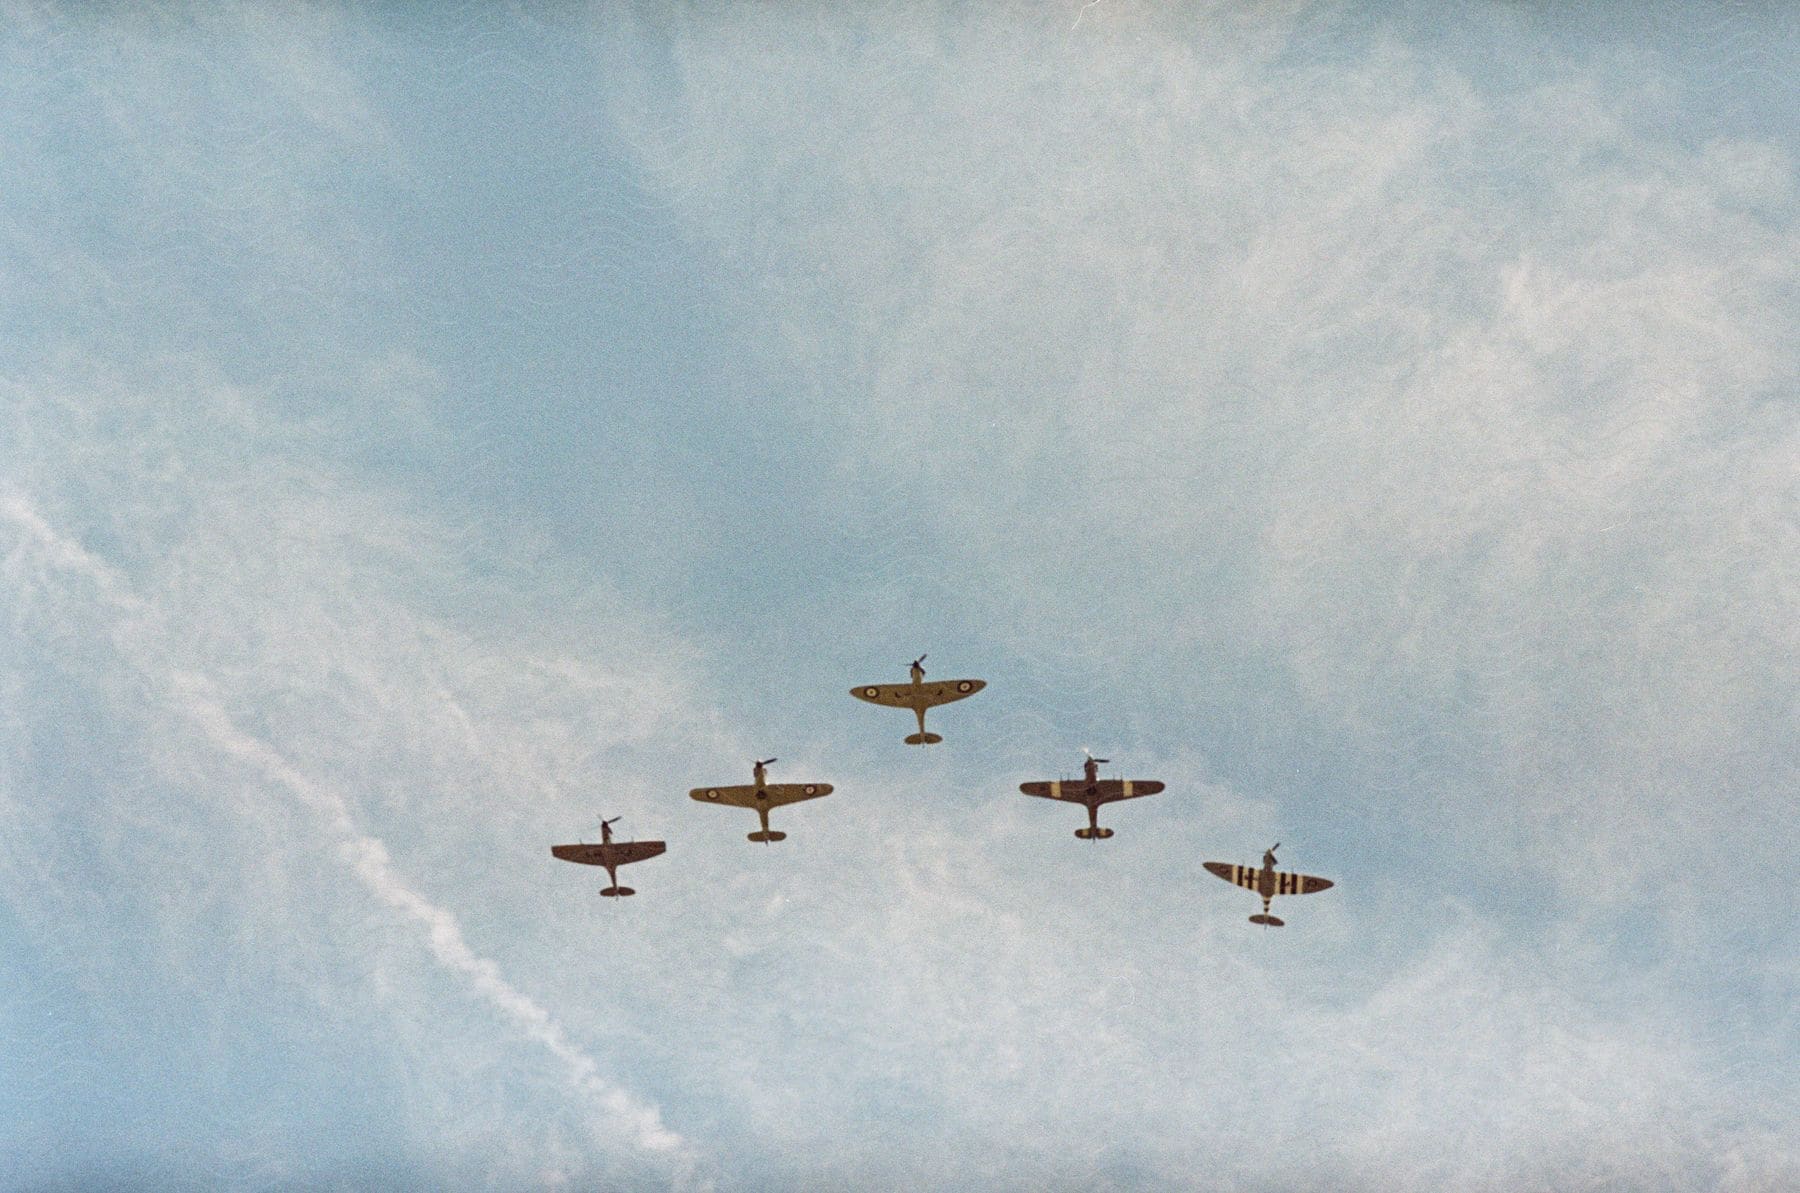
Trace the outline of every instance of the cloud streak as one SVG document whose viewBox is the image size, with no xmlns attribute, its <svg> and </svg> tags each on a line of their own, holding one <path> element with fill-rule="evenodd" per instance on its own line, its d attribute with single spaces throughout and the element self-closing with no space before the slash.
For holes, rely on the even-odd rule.
<svg viewBox="0 0 1800 1193">
<path fill-rule="evenodd" d="M 687 1142 L 663 1125 L 659 1112 L 601 1076 L 597 1062 L 571 1041 L 566 1030 L 548 1010 L 506 980 L 495 963 L 470 949 L 455 915 L 411 887 L 393 869 L 386 845 L 361 830 L 345 798 L 311 779 L 269 745 L 235 726 L 204 674 L 178 669 L 163 671 L 155 640 L 145 637 L 144 619 L 155 614 L 112 569 L 74 542 L 56 532 L 20 494 L 10 494 L 0 500 L 0 514 L 16 533 L 7 561 L 8 569 L 39 568 L 81 576 L 117 616 L 133 619 L 132 627 L 118 626 L 117 638 L 135 638 L 137 648 L 127 659 L 167 693 L 215 750 L 242 763 L 320 814 L 338 839 L 337 853 L 370 893 L 424 930 L 424 941 L 438 963 L 457 975 L 522 1034 L 543 1047 L 564 1064 L 572 1087 L 603 1113 L 598 1124 L 608 1136 L 620 1136 L 648 1152 L 685 1155 Z"/>
</svg>

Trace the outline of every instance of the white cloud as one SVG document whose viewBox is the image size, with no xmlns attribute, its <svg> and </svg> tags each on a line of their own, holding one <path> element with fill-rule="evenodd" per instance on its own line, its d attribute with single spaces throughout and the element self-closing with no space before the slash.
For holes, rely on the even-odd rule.
<svg viewBox="0 0 1800 1193">
<path fill-rule="evenodd" d="M 1174 660 L 1197 672 L 1246 656 L 1289 677 L 1307 717 L 1450 802 L 1510 857 L 1571 851 L 1570 902 L 1737 897 L 1683 877 L 1694 860 L 1780 866 L 1794 844 L 1782 820 L 1800 612 L 1789 506 L 1800 428 L 1783 397 L 1795 384 L 1800 252 L 1788 156 L 1780 146 L 1738 138 L 1689 146 L 1650 115 L 1674 103 L 1655 59 L 1634 67 L 1476 13 L 1446 39 L 1411 47 L 1379 19 L 1329 5 L 1225 20 L 1200 8 L 1173 17 L 1121 5 L 1102 39 L 1050 37 L 1055 18 L 1023 9 L 938 19 L 921 13 L 806 20 L 787 14 L 670 19 L 673 78 L 614 69 L 620 118 L 637 136 L 649 178 L 760 300 L 731 314 L 768 335 L 770 372 L 790 377 L 874 522 L 925 530 L 870 543 L 886 572 L 951 575 L 986 600 L 982 631 L 1013 652 L 1156 690 Z M 1425 735 L 1455 769 L 1404 763 Z"/>
<path fill-rule="evenodd" d="M 8 392 L 10 657 L 1 891 L 98 1006 L 184 995 L 233 1015 L 256 986 L 292 996 L 252 1021 L 278 1038 L 350 1024 L 363 1067 L 400 1091 L 384 1132 L 444 1161 L 455 1183 L 647 1183 L 670 1172 L 655 1107 L 734 1184 L 1264 1188 L 1777 1187 L 1794 1179 L 1793 1084 L 1771 1073 L 1793 1037 L 1776 1015 L 1794 975 L 1758 955 L 1793 939 L 1780 886 L 1712 882 L 1789 857 L 1791 571 L 1792 191 L 1788 158 L 1753 139 L 1649 139 L 1619 109 L 1657 101 L 1655 78 L 1597 88 L 1574 57 L 1536 56 L 1502 87 L 1444 49 L 1410 48 L 1316 7 L 1207 11 L 1118 4 L 1073 11 L 812 17 L 748 10 L 675 21 L 673 92 L 631 50 L 605 78 L 674 216 L 735 280 L 714 312 L 799 390 L 789 417 L 835 458 L 861 560 L 796 639 L 926 610 L 961 621 L 1033 677 L 1013 705 L 973 706 L 909 778 L 814 721 L 782 766 L 839 783 L 833 800 L 790 811 L 788 848 L 752 850 L 731 817 L 686 805 L 683 787 L 752 753 L 725 717 L 786 717 L 811 704 L 772 687 L 697 697 L 715 663 L 524 535 L 445 526 L 342 466 L 387 394 L 408 394 L 401 432 L 429 433 L 432 396 L 454 380 L 406 348 L 340 353 L 315 377 L 168 357 L 160 370 L 61 361 Z M 1115 812 L 1119 849 L 1075 845 L 1065 813 L 1006 794 L 1051 737 L 1097 705 L 1130 719 L 1143 705 L 1182 724 L 1229 718 L 1271 775 L 1330 745 L 1363 766 L 1363 837 L 1294 860 L 1343 880 L 1274 935 L 1247 927 L 1248 896 L 1195 874 L 1195 862 L 1317 819 L 1289 790 L 1243 794 L 1204 755 L 1145 747 L 1135 759 L 1171 793 Z M 232 233 L 197 241 L 253 257 L 248 307 L 288 295 L 314 314 L 370 291 L 367 229 L 319 192 L 367 116 L 321 40 L 291 60 L 282 105 L 304 109 L 307 151 L 284 173 L 284 137 L 245 143 L 197 188 Z M 628 908 L 606 907 L 542 848 L 602 806 L 674 845 Z M 311 1172 L 275 1114 L 253 1130 L 205 1123 L 224 1176 Z M 1724 958 L 1766 989 L 1747 1009 L 1682 996 Z M 1675 923 L 1628 966 L 1616 918 L 1647 903 Z M 154 305 L 167 260 L 102 281 Z M 181 107 L 112 105 L 128 139 Z M 1732 947 L 1714 950 L 1720 900 L 1749 905 Z M 63 934 L 104 941 L 121 956 L 58 951 Z M 176 144 L 177 177 L 201 168 L 198 139 Z M 93 760 L 57 753 L 91 724 Z M 160 90 L 154 69 L 113 98 Z M 612 1147 L 650 1144 L 647 1168 Z"/>
<path fill-rule="evenodd" d="M 457 624 L 456 611 L 425 612 L 447 584 L 467 581 L 442 565 L 457 543 L 308 460 L 305 436 L 284 445 L 251 395 L 207 388 L 160 393 L 90 376 L 15 385 L 8 422 L 27 448 L 0 512 L 7 531 L 6 574 L 17 612 L 10 682 L 23 699 L 8 720 L 15 788 L 7 802 L 6 896 L 51 954 L 105 988 L 109 956 L 64 951 L 59 936 L 104 940 L 136 918 L 117 898 L 144 899 L 168 949 L 153 961 L 152 988 L 209 980 L 184 971 L 217 914 L 237 941 L 212 941 L 228 963 L 258 971 L 260 949 L 322 958 L 311 979 L 325 983 L 325 1016 L 365 979 L 390 970 L 407 935 L 499 1017 L 496 1024 L 554 1057 L 567 1090 L 589 1106 L 591 1140 L 559 1140 L 534 1123 L 522 1164 L 543 1147 L 568 1151 L 587 1169 L 629 1147 L 672 1158 L 676 1173 L 695 1174 L 698 1154 L 651 1106 L 604 1074 L 589 1045 L 475 945 L 451 901 L 468 897 L 439 862 L 475 847 L 544 864 L 543 836 L 577 829 L 569 799 L 603 750 L 628 750 L 682 718 L 682 680 L 602 597 L 616 667 L 561 653 L 555 628 L 537 637 L 528 620 L 489 609 L 485 642 Z M 57 837 L 108 816 L 143 825 L 142 786 L 119 774 L 77 815 L 34 793 L 36 771 L 55 762 L 32 748 L 33 703 L 54 693 L 60 671 L 144 740 L 145 764 L 179 801 L 148 834 L 192 873 L 111 871 L 98 904 L 81 898 L 56 871 L 74 843 Z M 345 910 L 369 935 L 344 942 L 319 937 L 316 913 L 282 899 L 321 889 L 320 866 L 326 891 L 350 877 L 390 915 Z M 486 818 L 469 791 L 513 806 Z M 121 862 L 137 853 L 129 832 L 116 838 Z M 260 896 L 235 908 L 238 884 Z M 420 1124 L 428 1140 L 450 1123 Z M 106 544 L 107 560 L 77 539 Z M 406 842 L 398 860 L 384 837 Z M 524 1124 L 489 1123 L 480 1135 Z"/>
</svg>

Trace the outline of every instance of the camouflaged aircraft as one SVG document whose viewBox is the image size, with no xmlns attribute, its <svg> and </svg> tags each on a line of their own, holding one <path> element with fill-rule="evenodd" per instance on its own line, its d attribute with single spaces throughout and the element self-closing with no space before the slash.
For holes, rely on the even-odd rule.
<svg viewBox="0 0 1800 1193">
<path fill-rule="evenodd" d="M 613 842 L 611 825 L 620 817 L 600 821 L 603 840 L 600 844 L 575 844 L 555 845 L 551 847 L 552 856 L 562 860 L 583 864 L 604 866 L 607 871 L 612 885 L 599 891 L 601 895 L 609 897 L 631 896 L 636 893 L 633 888 L 619 886 L 616 872 L 616 867 L 649 859 L 665 852 L 666 844 L 662 841 L 641 841 Z"/>
<path fill-rule="evenodd" d="M 1020 791 L 1024 794 L 1085 805 L 1089 814 L 1089 827 L 1075 830 L 1075 837 L 1089 840 L 1106 839 L 1114 835 L 1113 830 L 1100 827 L 1097 822 L 1097 811 L 1102 804 L 1154 794 L 1164 790 L 1164 783 L 1156 780 L 1099 779 L 1098 767 L 1110 759 L 1097 759 L 1084 749 L 1086 756 L 1083 781 L 1056 780 L 1045 782 L 1034 781 L 1021 784 Z"/>
<path fill-rule="evenodd" d="M 832 785 L 820 783 L 794 784 L 767 784 L 766 769 L 778 759 L 772 758 L 753 762 L 753 784 L 745 786 L 706 787 L 691 789 L 690 798 L 703 803 L 711 803 L 755 809 L 760 817 L 761 829 L 747 835 L 752 842 L 767 843 L 786 839 L 786 833 L 769 829 L 769 811 L 773 808 L 826 796 L 833 791 Z"/>
<path fill-rule="evenodd" d="M 1258 893 L 1263 899 L 1263 913 L 1249 917 L 1250 922 L 1268 926 L 1284 926 L 1284 921 L 1269 914 L 1270 904 L 1274 896 L 1315 893 L 1331 888 L 1335 884 L 1330 880 L 1301 874 L 1276 871 L 1275 850 L 1279 848 L 1278 844 L 1265 851 L 1262 868 L 1215 862 L 1202 863 L 1207 871 L 1222 879 Z"/>
<path fill-rule="evenodd" d="M 925 730 L 925 713 L 928 708 L 960 700 L 979 692 L 986 686 L 984 680 L 972 679 L 955 680 L 926 684 L 922 663 L 926 655 L 922 655 L 910 665 L 911 682 L 906 684 L 867 685 L 853 688 L 850 694 L 861 700 L 883 706 L 911 709 L 917 715 L 919 731 L 905 738 L 905 743 L 920 745 L 940 743 L 943 737 Z"/>
</svg>

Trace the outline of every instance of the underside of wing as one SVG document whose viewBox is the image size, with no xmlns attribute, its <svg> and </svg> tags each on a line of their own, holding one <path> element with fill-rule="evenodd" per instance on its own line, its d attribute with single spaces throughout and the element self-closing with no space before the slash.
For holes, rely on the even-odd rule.
<svg viewBox="0 0 1800 1193">
<path fill-rule="evenodd" d="M 1257 889 L 1260 872 L 1258 868 L 1218 862 L 1204 862 L 1204 867 L 1207 871 L 1224 880 L 1251 890 Z"/>
<path fill-rule="evenodd" d="M 1019 789 L 1024 794 L 1052 799 L 1079 802 L 1080 787 L 1075 784 L 1066 784 L 1059 781 L 1033 781 L 1021 784 Z"/>
<path fill-rule="evenodd" d="M 649 859 L 665 852 L 667 843 L 659 841 L 634 841 L 630 842 L 615 842 L 609 847 L 614 851 L 615 865 L 629 864 Z"/>
<path fill-rule="evenodd" d="M 831 794 L 833 790 L 832 785 L 823 783 L 808 783 L 804 784 L 771 784 L 765 789 L 768 807 L 782 806 L 822 797 Z"/>
<path fill-rule="evenodd" d="M 924 684 L 923 689 L 926 695 L 928 706 L 935 706 L 957 701 L 977 693 L 985 687 L 985 681 L 965 679 Z"/>
<path fill-rule="evenodd" d="M 1278 893 L 1287 894 L 1303 894 L 1316 893 L 1330 888 L 1335 884 L 1330 880 L 1308 875 L 1293 873 L 1282 873 L 1277 875 L 1280 882 Z"/>
<path fill-rule="evenodd" d="M 756 787 L 747 785 L 695 788 L 690 791 L 690 798 L 700 802 L 721 804 L 730 806 L 747 807 L 753 806 L 757 802 L 755 799 Z"/>
<path fill-rule="evenodd" d="M 888 685 L 866 685 L 851 689 L 850 694 L 859 699 L 875 704 L 892 707 L 912 707 L 916 690 L 909 684 L 890 684 Z"/>
<path fill-rule="evenodd" d="M 1164 790 L 1164 783 L 1156 780 L 1101 780 L 1096 785 L 1098 798 L 1102 802 L 1112 802 L 1156 794 Z"/>
<path fill-rule="evenodd" d="M 622 865 L 644 860 L 662 854 L 666 849 L 666 843 L 659 841 L 634 841 L 597 844 L 556 845 L 551 847 L 552 854 L 559 859 L 588 865 Z"/>
</svg>

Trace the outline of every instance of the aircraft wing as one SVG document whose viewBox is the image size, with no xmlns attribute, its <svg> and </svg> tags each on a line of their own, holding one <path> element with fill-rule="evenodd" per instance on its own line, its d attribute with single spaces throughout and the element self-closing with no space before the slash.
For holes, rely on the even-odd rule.
<svg viewBox="0 0 1800 1193">
<path fill-rule="evenodd" d="M 956 701 L 974 694 L 985 687 L 985 680 L 952 680 L 923 684 L 917 687 L 909 683 L 861 686 L 851 689 L 850 694 L 859 699 L 882 706 L 912 708 L 921 698 L 927 708 Z"/>
<path fill-rule="evenodd" d="M 986 686 L 984 681 L 976 679 L 963 679 L 922 685 L 927 694 L 928 706 L 935 706 L 961 700 L 978 692 Z"/>
<path fill-rule="evenodd" d="M 859 699 L 875 704 L 892 707 L 912 707 L 915 693 L 911 684 L 888 684 L 886 685 L 867 685 L 851 689 L 851 695 Z"/>
<path fill-rule="evenodd" d="M 1257 889 L 1260 872 L 1258 868 L 1218 862 L 1205 862 L 1204 867 L 1207 871 L 1224 880 L 1251 890 Z"/>
<path fill-rule="evenodd" d="M 749 785 L 697 788 L 690 790 L 690 797 L 696 801 L 742 807 L 753 807 L 756 803 L 756 787 Z"/>
<path fill-rule="evenodd" d="M 799 784 L 771 784 L 765 789 L 768 797 L 767 802 L 770 806 L 783 806 L 822 797 L 832 793 L 833 788 L 831 784 L 815 783 Z"/>
<path fill-rule="evenodd" d="M 1275 895 L 1285 895 L 1315 893 L 1328 889 L 1334 885 L 1333 881 L 1308 875 L 1277 871 Z M 1261 872 L 1259 867 L 1238 865 L 1216 862 L 1205 862 L 1204 869 L 1222 879 L 1253 891 L 1258 890 Z"/>
<path fill-rule="evenodd" d="M 603 844 L 556 845 L 551 847 L 552 855 L 562 860 L 591 865 L 621 865 L 641 861 L 662 854 L 666 849 L 666 843 L 658 841 L 634 841 Z"/>
<path fill-rule="evenodd" d="M 752 785 L 697 788 L 690 791 L 690 798 L 700 802 L 750 808 L 759 806 L 777 807 L 825 796 L 833 791 L 832 784 L 770 784 L 761 790 L 765 798 L 758 799 L 759 789 Z"/>
<path fill-rule="evenodd" d="M 1106 803 L 1159 793 L 1165 788 L 1161 781 L 1149 780 L 1101 780 L 1094 785 L 1099 802 Z M 1030 795 L 1078 803 L 1086 802 L 1088 786 L 1084 780 L 1028 782 L 1020 785 L 1021 792 Z"/>
<path fill-rule="evenodd" d="M 1109 802 L 1151 795 L 1161 792 L 1165 786 L 1163 782 L 1154 780 L 1102 780 L 1097 783 L 1098 793 L 1101 802 Z"/>
</svg>

